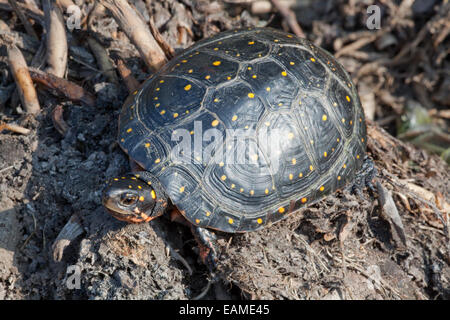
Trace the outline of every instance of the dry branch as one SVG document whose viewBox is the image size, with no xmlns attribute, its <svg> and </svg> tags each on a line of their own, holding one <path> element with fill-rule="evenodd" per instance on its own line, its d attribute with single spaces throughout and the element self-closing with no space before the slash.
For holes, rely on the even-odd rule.
<svg viewBox="0 0 450 320">
<path fill-rule="evenodd" d="M 110 11 L 116 21 L 136 47 L 147 66 L 153 71 L 159 70 L 167 61 L 163 51 L 158 44 L 143 21 L 139 17 L 138 15 L 125 0 L 116 0 L 108 1 L 102 0 L 99 2 Z"/>
<path fill-rule="evenodd" d="M 97 42 L 94 38 L 88 37 L 87 40 L 88 44 L 96 59 L 97 63 L 100 68 L 102 72 L 107 78 L 110 83 L 118 84 L 118 79 L 114 69 L 115 69 L 109 57 L 107 52 L 100 43 Z"/>
<path fill-rule="evenodd" d="M 14 0 L 8 0 L 8 1 L 10 5 L 16 13 L 23 24 L 27 33 L 31 36 L 35 38 L 37 40 L 39 39 L 36 33 L 22 11 L 18 6 L 16 1 Z"/>
<path fill-rule="evenodd" d="M 32 79 L 31 79 L 27 64 L 20 50 L 13 44 L 8 46 L 7 50 L 8 52 L 8 62 L 16 83 L 18 90 L 20 98 L 24 107 L 28 113 L 32 114 L 36 114 L 40 112 L 40 107 L 35 88 L 34 88 Z"/>
<path fill-rule="evenodd" d="M 46 41 L 47 41 L 47 67 L 46 71 L 58 77 L 63 77 L 66 71 L 68 55 L 67 57 L 68 47 L 64 19 L 60 10 L 51 0 L 43 0 L 43 7 L 45 15 L 45 27 L 47 31 Z"/>
<path fill-rule="evenodd" d="M 25 4 L 18 2 L 17 3 L 18 8 L 23 11 L 26 15 L 37 21 L 42 25 L 44 24 L 44 13 L 40 10 L 34 7 L 28 6 Z M 13 9 L 8 1 L 9 0 L 0 0 L 0 10 L 13 11 Z"/>
<path fill-rule="evenodd" d="M 138 89 L 139 85 L 140 85 L 138 81 L 134 78 L 131 72 L 126 66 L 122 59 L 118 59 L 117 63 L 117 67 L 119 72 L 127 87 L 129 93 L 133 92 Z"/>
<path fill-rule="evenodd" d="M 87 92 L 81 87 L 74 83 L 65 79 L 57 77 L 49 73 L 44 72 L 30 67 L 30 74 L 33 80 L 45 86 L 50 89 L 58 95 L 62 95 L 67 98 L 73 101 L 80 101 L 90 106 L 95 106 L 95 98 L 91 93 Z"/>
<path fill-rule="evenodd" d="M 8 130 L 17 133 L 25 135 L 28 135 L 30 132 L 30 130 L 14 124 L 8 124 L 0 121 L 0 132 L 4 131 L 2 130 Z"/>
</svg>

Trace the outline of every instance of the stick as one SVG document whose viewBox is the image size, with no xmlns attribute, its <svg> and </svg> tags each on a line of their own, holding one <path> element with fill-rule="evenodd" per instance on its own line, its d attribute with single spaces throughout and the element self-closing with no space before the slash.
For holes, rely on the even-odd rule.
<svg viewBox="0 0 450 320">
<path fill-rule="evenodd" d="M 35 38 L 36 40 L 40 40 L 39 39 L 36 33 L 22 11 L 17 5 L 16 1 L 14 0 L 8 0 L 9 3 L 12 8 L 16 13 L 23 24 L 27 33 L 31 36 Z"/>
<path fill-rule="evenodd" d="M 118 84 L 118 79 L 116 74 L 114 70 L 115 69 L 109 57 L 108 53 L 101 44 L 97 42 L 94 38 L 88 37 L 87 41 L 96 59 L 97 63 L 100 68 L 102 72 L 107 78 L 110 83 Z"/>
<path fill-rule="evenodd" d="M 0 132 L 3 130 L 8 130 L 17 133 L 25 135 L 28 135 L 30 132 L 30 130 L 26 128 L 13 124 L 8 124 L 0 121 Z"/>
<path fill-rule="evenodd" d="M 130 71 L 126 66 L 122 59 L 119 58 L 117 62 L 117 67 L 119 72 L 127 87 L 129 93 L 131 93 L 138 89 L 139 85 L 140 85 L 138 81 L 134 78 Z"/>
<path fill-rule="evenodd" d="M 36 91 L 33 85 L 25 59 L 20 51 L 13 43 L 7 47 L 8 58 L 8 62 L 16 83 L 21 101 L 27 113 L 34 114 L 38 114 L 40 111 L 40 107 Z"/>
<path fill-rule="evenodd" d="M 33 80 L 39 83 L 56 92 L 57 95 L 62 95 L 67 98 L 73 101 L 80 101 L 90 106 L 95 106 L 95 97 L 91 94 L 78 85 L 66 79 L 57 77 L 49 73 L 46 73 L 37 69 L 30 68 L 30 74 Z"/>
<path fill-rule="evenodd" d="M 49 0 L 43 0 L 42 2 L 45 15 L 45 28 L 47 31 L 46 41 L 47 47 L 47 67 L 46 71 L 58 77 L 64 77 L 66 70 L 68 57 L 67 53 L 68 51 L 67 38 L 65 28 L 64 19 L 60 10 L 59 7 Z"/>
<path fill-rule="evenodd" d="M 163 52 L 145 24 L 131 7 L 126 0 L 112 0 L 108 1 L 104 0 L 100 0 L 100 3 L 110 11 L 116 21 L 136 47 L 144 61 L 150 70 L 155 71 L 159 70 L 167 61 Z"/>
<path fill-rule="evenodd" d="M 305 37 L 305 35 L 302 29 L 298 23 L 297 20 L 295 13 L 287 7 L 286 7 L 281 3 L 277 0 L 271 0 L 272 3 L 277 9 L 286 21 L 288 24 L 293 33 L 299 37 Z"/>
</svg>

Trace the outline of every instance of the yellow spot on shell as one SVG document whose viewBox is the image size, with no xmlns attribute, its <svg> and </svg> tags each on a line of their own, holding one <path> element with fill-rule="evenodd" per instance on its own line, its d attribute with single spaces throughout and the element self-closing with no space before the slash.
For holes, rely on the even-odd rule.
<svg viewBox="0 0 450 320">
<path fill-rule="evenodd" d="M 250 98 L 254 98 L 255 94 L 254 96 L 254 93 L 248 93 L 248 97 Z"/>
<path fill-rule="evenodd" d="M 160 112 L 160 115 L 164 115 L 166 112 L 167 111 L 163 110 Z"/>
<path fill-rule="evenodd" d="M 142 189 L 143 188 L 139 185 L 138 184 L 138 189 Z"/>
<path fill-rule="evenodd" d="M 127 133 L 128 133 L 132 132 L 132 128 L 128 128 L 130 129 L 127 129 Z"/>
<path fill-rule="evenodd" d="M 122 137 L 120 141 L 123 142 L 126 140 L 123 138 Z"/>
<path fill-rule="evenodd" d="M 155 106 L 156 108 L 160 106 L 160 103 L 157 103 Z"/>
<path fill-rule="evenodd" d="M 263 222 L 264 221 L 260 218 L 258 218 L 257 221 L 258 224 L 262 224 Z"/>
<path fill-rule="evenodd" d="M 185 90 L 187 91 L 191 89 L 192 85 L 190 84 L 189 84 L 185 86 L 184 89 Z"/>
<path fill-rule="evenodd" d="M 270 126 L 270 122 L 266 121 L 268 122 L 265 122 L 265 124 L 267 127 Z"/>
<path fill-rule="evenodd" d="M 185 63 L 187 62 L 187 60 L 183 60 L 180 62 Z"/>
<path fill-rule="evenodd" d="M 341 176 L 338 176 L 337 179 L 339 182 L 341 180 Z"/>
<path fill-rule="evenodd" d="M 204 77 L 206 78 L 204 79 L 209 80 L 211 76 L 209 75 L 208 75 Z"/>
<path fill-rule="evenodd" d="M 217 51 L 220 49 L 218 48 L 217 47 L 212 50 Z"/>
<path fill-rule="evenodd" d="M 293 178 L 293 174 L 289 174 L 289 180 L 292 180 Z"/>
<path fill-rule="evenodd" d="M 307 202 L 307 198 L 302 198 L 301 201 L 302 203 L 306 203 Z"/>
<path fill-rule="evenodd" d="M 188 72 L 189 73 L 193 73 L 193 69 L 189 69 Z"/>
<path fill-rule="evenodd" d="M 160 80 L 159 83 L 164 83 L 164 80 Z"/>
<path fill-rule="evenodd" d="M 325 121 L 327 120 L 327 115 L 324 114 L 322 117 L 322 120 Z"/>
<path fill-rule="evenodd" d="M 286 71 L 282 71 L 281 75 L 282 73 L 282 76 L 287 76 L 287 72 Z"/>
<path fill-rule="evenodd" d="M 222 175 L 221 178 L 222 181 L 224 181 L 228 178 L 224 175 Z"/>
<path fill-rule="evenodd" d="M 294 138 L 294 134 L 291 132 L 289 132 L 288 135 L 288 139 L 293 139 Z"/>
<path fill-rule="evenodd" d="M 310 171 L 313 171 L 314 169 L 314 168 L 311 164 L 309 168 L 310 168 Z"/>
<path fill-rule="evenodd" d="M 266 87 L 266 91 L 269 92 L 270 92 L 271 88 L 270 87 Z"/>
<path fill-rule="evenodd" d="M 139 201 L 143 202 L 145 200 L 144 196 L 140 196 L 139 199 Z"/>
<path fill-rule="evenodd" d="M 201 220 L 197 219 L 195 221 L 197 224 L 201 222 L 199 221 Z"/>
<path fill-rule="evenodd" d="M 214 61 L 213 64 L 215 66 L 219 66 L 221 63 L 221 61 Z"/>
<path fill-rule="evenodd" d="M 345 163 L 343 166 L 344 169 L 347 167 Z"/>
<path fill-rule="evenodd" d="M 250 195 L 254 196 L 252 195 L 254 195 L 254 190 L 250 190 Z"/>
<path fill-rule="evenodd" d="M 234 189 L 235 188 L 235 184 L 231 184 L 231 188 Z"/>
<path fill-rule="evenodd" d="M 228 222 L 229 224 L 233 224 L 234 223 L 233 219 L 229 218 Z"/>
<path fill-rule="evenodd" d="M 234 115 L 232 118 L 232 121 L 236 121 L 238 117 L 236 116 L 238 115 Z"/>
<path fill-rule="evenodd" d="M 224 165 L 224 162 L 220 162 L 219 165 L 221 167 L 225 166 Z"/>
<path fill-rule="evenodd" d="M 114 181 L 119 181 L 119 179 L 118 178 L 114 178 Z"/>
<path fill-rule="evenodd" d="M 184 186 L 183 186 L 179 188 L 179 192 L 182 193 L 184 192 L 185 188 Z"/>
<path fill-rule="evenodd" d="M 328 152 L 324 152 L 324 157 L 327 157 L 328 154 L 326 153 Z"/>
<path fill-rule="evenodd" d="M 152 189 L 151 194 L 152 199 L 156 199 L 156 194 L 154 190 L 153 191 Z"/>
<path fill-rule="evenodd" d="M 296 163 L 296 159 L 294 158 L 292 158 L 292 164 L 295 165 Z"/>
<path fill-rule="evenodd" d="M 252 45 L 256 42 L 253 41 L 248 42 L 249 45 Z"/>
<path fill-rule="evenodd" d="M 336 138 L 338 139 L 335 141 L 340 142 L 340 138 Z"/>
<path fill-rule="evenodd" d="M 145 143 L 145 147 L 148 148 L 150 147 L 150 143 Z"/>
<path fill-rule="evenodd" d="M 266 195 L 269 194 L 269 188 L 268 190 L 266 187 L 265 192 Z"/>
<path fill-rule="evenodd" d="M 284 207 L 280 207 L 278 210 L 279 213 L 284 213 L 285 212 L 285 208 Z"/>
<path fill-rule="evenodd" d="M 133 92 L 133 95 L 136 95 L 138 92 L 138 90 L 137 90 Z"/>
<path fill-rule="evenodd" d="M 313 62 L 317 61 L 315 59 L 315 58 L 314 59 L 313 57 L 309 59 Z"/>
<path fill-rule="evenodd" d="M 213 120 L 211 124 L 212 124 L 213 127 L 216 127 L 219 123 L 220 122 L 216 119 L 214 120 Z"/>
<path fill-rule="evenodd" d="M 257 75 L 252 75 L 252 78 L 255 79 L 257 78 Z"/>
<path fill-rule="evenodd" d="M 349 103 L 351 100 L 349 96 L 346 96 L 346 99 Z"/>
<path fill-rule="evenodd" d="M 206 212 L 206 216 L 210 216 L 211 213 L 208 211 Z"/>
<path fill-rule="evenodd" d="M 177 118 L 179 114 L 178 113 L 174 113 L 173 116 L 175 118 Z"/>
<path fill-rule="evenodd" d="M 318 189 L 321 191 L 324 191 L 325 187 L 324 189 L 324 186 L 322 186 Z"/>
<path fill-rule="evenodd" d="M 240 188 L 240 192 L 243 192 L 245 190 L 242 188 Z"/>
<path fill-rule="evenodd" d="M 159 159 L 161 158 L 157 158 L 155 161 L 156 165 L 158 162 L 159 164 L 161 160 Z"/>
<path fill-rule="evenodd" d="M 303 173 L 299 173 L 298 177 L 299 175 L 299 178 L 303 177 Z"/>
<path fill-rule="evenodd" d="M 160 91 L 160 88 L 159 87 L 154 90 L 159 91 Z"/>
<path fill-rule="evenodd" d="M 295 63 L 291 61 L 290 64 L 291 65 L 295 65 Z"/>
<path fill-rule="evenodd" d="M 358 160 L 360 157 L 359 153 L 356 157 Z"/>
<path fill-rule="evenodd" d="M 218 103 L 216 102 L 219 102 L 219 100 L 220 99 L 216 98 L 215 97 L 214 102 Z"/>
</svg>

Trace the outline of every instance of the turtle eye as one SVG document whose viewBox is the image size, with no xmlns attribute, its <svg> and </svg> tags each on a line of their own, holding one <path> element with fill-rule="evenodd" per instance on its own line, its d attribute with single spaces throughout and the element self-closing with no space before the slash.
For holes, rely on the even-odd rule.
<svg viewBox="0 0 450 320">
<path fill-rule="evenodd" d="M 120 203 L 125 206 L 129 206 L 135 204 L 137 200 L 137 196 L 133 194 L 127 193 L 125 194 L 123 194 L 120 199 Z"/>
</svg>

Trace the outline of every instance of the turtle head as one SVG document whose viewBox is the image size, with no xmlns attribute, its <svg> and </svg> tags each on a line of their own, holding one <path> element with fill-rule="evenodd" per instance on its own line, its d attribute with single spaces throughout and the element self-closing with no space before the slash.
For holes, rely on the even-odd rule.
<svg viewBox="0 0 450 320">
<path fill-rule="evenodd" d="M 128 174 L 121 177 L 114 178 L 107 182 L 106 186 L 103 191 L 102 203 L 109 213 L 117 219 L 131 223 L 140 223 L 147 222 L 163 214 L 167 205 L 167 197 L 155 178 L 146 174 L 146 178 L 142 178 L 140 174 Z"/>
</svg>

